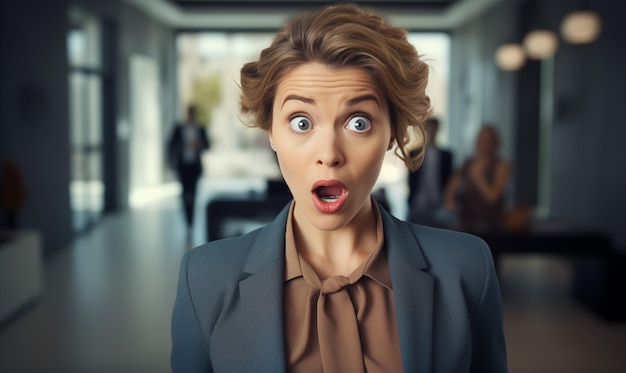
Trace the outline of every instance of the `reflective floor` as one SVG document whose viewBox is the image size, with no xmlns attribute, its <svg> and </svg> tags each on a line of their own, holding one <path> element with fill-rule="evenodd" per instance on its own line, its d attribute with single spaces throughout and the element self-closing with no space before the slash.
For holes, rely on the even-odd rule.
<svg viewBox="0 0 626 373">
<path fill-rule="evenodd" d="M 123 214 L 108 216 L 94 229 L 80 237 L 66 250 L 57 255 L 45 265 L 45 291 L 40 300 L 13 322 L 0 329 L 0 372 L 61 372 L 65 373 L 116 372 L 169 372 L 169 326 L 180 258 L 187 249 L 203 242 L 205 221 L 198 208 L 196 225 L 189 242 L 177 198 L 168 198 Z M 505 325 L 510 373 L 553 373 L 626 372 L 626 323 L 606 323 L 570 298 L 572 275 L 568 261 L 552 257 L 532 256 L 510 256 L 502 258 L 500 274 L 505 304 Z"/>
</svg>

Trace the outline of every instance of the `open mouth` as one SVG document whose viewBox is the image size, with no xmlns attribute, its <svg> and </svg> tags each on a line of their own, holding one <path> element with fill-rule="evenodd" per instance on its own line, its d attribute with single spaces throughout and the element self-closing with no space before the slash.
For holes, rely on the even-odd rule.
<svg viewBox="0 0 626 373">
<path fill-rule="evenodd" d="M 329 203 L 336 202 L 341 196 L 344 190 L 340 186 L 336 185 L 331 186 L 320 186 L 316 188 L 314 192 L 315 192 L 320 200 L 324 202 Z"/>
<path fill-rule="evenodd" d="M 322 180 L 315 183 L 312 188 L 313 204 L 321 213 L 331 214 L 340 211 L 347 199 L 348 193 L 347 187 L 341 182 L 337 180 Z"/>
</svg>

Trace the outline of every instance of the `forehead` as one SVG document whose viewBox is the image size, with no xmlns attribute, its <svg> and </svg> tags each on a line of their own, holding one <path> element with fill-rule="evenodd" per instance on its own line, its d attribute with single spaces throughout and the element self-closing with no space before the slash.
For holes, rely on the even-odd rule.
<svg viewBox="0 0 626 373">
<path fill-rule="evenodd" d="M 368 92 L 378 95 L 379 88 L 369 72 L 362 68 L 354 67 L 348 67 L 334 68 L 315 62 L 310 62 L 295 67 L 286 73 L 279 81 L 277 88 L 277 99 L 284 95 L 310 90 L 311 91 L 344 92 Z"/>
</svg>

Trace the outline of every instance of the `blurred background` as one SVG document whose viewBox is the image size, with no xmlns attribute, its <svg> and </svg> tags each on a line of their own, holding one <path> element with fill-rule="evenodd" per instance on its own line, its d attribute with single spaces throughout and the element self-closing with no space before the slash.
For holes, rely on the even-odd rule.
<svg viewBox="0 0 626 373">
<path fill-rule="evenodd" d="M 169 322 L 181 256 L 186 250 L 209 240 L 242 233 L 263 224 L 288 200 L 266 133 L 242 125 L 238 110 L 239 68 L 270 44 L 272 35 L 293 15 L 333 3 L 325 1 L 110 0 L 25 0 L 0 2 L 0 309 L 0 372 L 169 372 Z M 391 24 L 408 29 L 409 39 L 432 69 L 428 89 L 440 126 L 435 143 L 451 151 L 456 169 L 472 154 L 478 130 L 487 122 L 500 133 L 500 156 L 512 165 L 504 196 L 509 231 L 484 234 L 494 253 L 505 304 L 505 327 L 510 372 L 626 372 L 626 305 L 626 167 L 624 91 L 626 62 L 624 2 L 609 0 L 374 0 L 353 2 L 380 12 Z M 203 169 L 195 205 L 195 224 L 187 231 L 179 202 L 180 186 L 167 161 L 168 139 L 190 104 L 198 108 L 198 123 L 205 128 L 212 146 L 202 155 Z M 395 157 L 388 156 L 376 189 L 392 214 L 407 218 L 408 172 Z"/>
</svg>

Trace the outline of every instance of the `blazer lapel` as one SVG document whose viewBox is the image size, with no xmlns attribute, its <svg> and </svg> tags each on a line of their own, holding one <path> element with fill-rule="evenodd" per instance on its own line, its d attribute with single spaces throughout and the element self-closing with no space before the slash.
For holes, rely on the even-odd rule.
<svg viewBox="0 0 626 373">
<path fill-rule="evenodd" d="M 284 372 L 285 368 L 282 305 L 282 279 L 283 267 L 282 263 L 274 262 L 274 264 L 267 266 L 262 270 L 250 276 L 239 283 L 240 301 L 237 313 L 241 316 L 236 318 L 237 328 L 243 332 L 239 336 L 240 354 L 238 362 L 239 368 L 229 370 L 233 372 Z"/>
<path fill-rule="evenodd" d="M 285 225 L 288 213 L 288 206 L 276 218 L 273 222 L 261 230 L 251 250 L 250 255 L 242 270 L 250 275 L 239 282 L 240 300 L 235 313 L 239 316 L 232 319 L 238 324 L 236 328 L 242 331 L 238 343 L 241 347 L 240 357 L 237 361 L 238 367 L 230 371 L 285 372 L 283 321 L 283 301 L 284 245 Z"/>
<path fill-rule="evenodd" d="M 434 277 L 422 270 L 428 267 L 420 247 L 413 233 L 404 222 L 398 221 L 381 208 L 385 237 L 385 243 L 391 275 L 403 366 L 404 372 L 425 372 L 432 371 L 433 317 L 434 291 Z"/>
<path fill-rule="evenodd" d="M 226 359 L 230 362 L 227 370 L 232 371 L 285 372 L 283 309 L 284 243 L 285 225 L 288 213 L 288 205 L 272 223 L 261 230 L 254 244 L 243 270 L 249 275 L 239 282 L 239 290 L 240 300 L 226 322 L 231 325 L 235 325 L 229 336 L 239 348 L 236 356 Z M 433 315 L 434 278 L 423 270 L 427 264 L 417 241 L 409 228 L 380 208 L 385 234 L 385 242 L 391 274 L 403 365 L 403 371 L 432 371 Z M 234 352 L 222 351 L 216 346 L 221 355 Z M 240 333 L 231 333 L 233 329 Z"/>
</svg>

